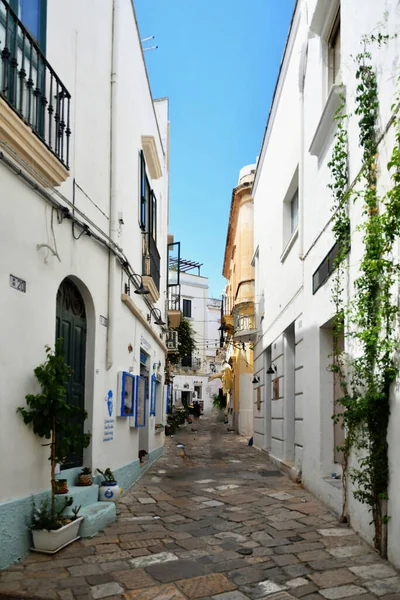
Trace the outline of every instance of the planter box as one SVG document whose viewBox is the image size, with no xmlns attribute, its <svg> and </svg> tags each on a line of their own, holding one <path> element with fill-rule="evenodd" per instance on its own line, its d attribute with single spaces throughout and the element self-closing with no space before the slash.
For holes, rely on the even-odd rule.
<svg viewBox="0 0 400 600">
<path fill-rule="evenodd" d="M 62 548 L 78 538 L 78 533 L 80 524 L 84 517 L 78 517 L 77 519 L 56 530 L 34 530 L 32 531 L 34 550 L 49 553 L 55 553 Z"/>
</svg>

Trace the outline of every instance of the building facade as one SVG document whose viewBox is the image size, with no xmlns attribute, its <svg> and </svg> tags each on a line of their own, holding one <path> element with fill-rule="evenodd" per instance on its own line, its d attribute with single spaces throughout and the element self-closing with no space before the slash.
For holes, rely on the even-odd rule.
<svg viewBox="0 0 400 600">
<path fill-rule="evenodd" d="M 192 355 L 183 357 L 173 368 L 173 392 L 175 405 L 189 405 L 195 400 L 199 401 L 203 414 L 211 414 L 213 399 L 222 383 L 218 380 L 208 381 L 209 375 L 220 370 L 220 359 L 218 355 L 219 343 L 219 329 L 221 322 L 221 300 L 208 297 L 208 278 L 200 275 L 200 265 L 196 262 L 194 267 L 189 266 L 190 261 L 181 261 L 180 279 L 181 307 L 182 317 L 188 320 L 192 328 L 196 347 Z M 187 272 L 188 268 L 198 268 L 198 274 Z"/>
<path fill-rule="evenodd" d="M 232 424 L 241 435 L 249 436 L 253 435 L 253 389 L 252 385 L 253 371 L 253 344 L 256 332 L 254 286 L 254 267 L 252 263 L 253 247 L 253 199 L 251 193 L 256 165 L 250 165 L 241 169 L 237 186 L 233 189 L 224 258 L 223 275 L 227 280 L 226 293 L 223 299 L 223 310 L 222 319 L 225 336 L 224 344 L 226 351 L 226 359 L 232 370 L 232 385 L 229 395 L 229 413 L 232 419 Z"/>
<path fill-rule="evenodd" d="M 335 308 L 332 298 L 337 247 L 333 230 L 330 160 L 332 156 L 337 128 L 335 114 L 342 102 L 347 116 L 349 185 L 358 186 L 357 176 L 363 164 L 362 152 L 359 146 L 359 119 L 355 111 L 359 90 L 354 57 L 366 50 L 370 52 L 373 70 L 376 74 L 379 100 L 379 151 L 376 157 L 379 186 L 383 194 L 389 184 L 386 164 L 395 142 L 396 129 L 393 125 L 392 111 L 396 96 L 396 71 L 399 43 L 395 33 L 400 23 L 400 10 L 397 2 L 389 0 L 383 4 L 358 0 L 297 0 L 265 132 L 253 186 L 254 208 L 254 253 L 256 309 L 258 333 L 255 349 L 254 375 L 262 392 L 254 392 L 254 444 L 295 477 L 301 478 L 305 485 L 340 515 L 343 506 L 342 455 L 338 449 L 343 443 L 344 431 L 332 416 L 340 410 L 335 403 L 342 393 L 331 368 L 335 335 L 333 327 Z M 388 556 L 396 565 L 400 566 L 400 543 L 396 534 L 400 520 L 400 511 L 396 500 L 400 485 L 400 473 L 397 460 L 398 442 L 395 432 L 399 414 L 398 386 L 393 388 L 388 436 L 389 458 L 389 487 L 387 539 Z M 358 226 L 366 217 L 356 202 L 349 207 L 351 248 L 347 260 L 346 302 L 351 300 L 364 248 Z M 374 534 L 368 507 L 356 501 L 348 481 L 346 513 L 353 527 L 372 543 Z M 340 333 L 337 341 L 345 356 L 355 351 L 345 333 Z M 387 43 L 374 43 L 377 32 L 387 37 Z"/>
<path fill-rule="evenodd" d="M 122 488 L 127 489 L 163 451 L 164 435 L 155 430 L 155 424 L 164 422 L 164 371 L 166 349 L 163 325 L 166 321 L 166 283 L 169 165 L 169 124 L 167 99 L 153 101 L 148 79 L 132 0 L 113 0 L 95 8 L 74 0 L 66 7 L 55 0 L 32 2 L 29 11 L 22 0 L 0 1 L 0 127 L 1 251 L 0 270 L 2 282 L 0 372 L 6 394 L 2 397 L 0 416 L 3 427 L 0 446 L 2 456 L 1 475 L 9 484 L 0 491 L 0 533 L 4 542 L 0 554 L 0 568 L 23 556 L 31 546 L 27 526 L 32 508 L 32 499 L 38 504 L 48 492 L 50 483 L 48 451 L 16 412 L 27 394 L 39 392 L 33 369 L 45 360 L 45 345 L 53 346 L 56 338 L 62 336 L 66 360 L 74 370 L 70 401 L 84 407 L 89 415 L 83 426 L 92 434 L 90 445 L 79 459 L 61 464 L 61 475 L 66 478 L 75 503 L 91 511 L 89 536 L 115 517 L 115 507 L 97 502 L 97 486 L 93 486 L 89 499 L 74 483 L 82 465 L 97 469 L 112 468 Z M 130 410 L 122 410 L 123 376 L 131 382 Z M 148 462 L 142 467 L 137 456 L 141 449 L 148 453 Z"/>
</svg>

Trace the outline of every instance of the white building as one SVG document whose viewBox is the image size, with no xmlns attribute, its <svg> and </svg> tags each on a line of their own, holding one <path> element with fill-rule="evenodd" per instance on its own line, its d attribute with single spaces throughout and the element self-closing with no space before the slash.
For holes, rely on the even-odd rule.
<svg viewBox="0 0 400 600">
<path fill-rule="evenodd" d="M 92 433 L 91 444 L 80 459 L 65 462 L 61 470 L 76 504 L 90 505 L 92 517 L 84 521 L 83 535 L 90 535 L 115 517 L 114 504 L 97 504 L 97 486 L 92 486 L 89 499 L 74 482 L 82 464 L 93 469 L 111 467 L 121 487 L 127 489 L 163 451 L 164 433 L 155 433 L 155 424 L 164 422 L 164 370 L 166 351 L 161 324 L 165 320 L 167 247 L 169 138 L 168 99 L 152 100 L 134 9 L 131 0 L 116 0 L 95 4 L 72 0 L 66 5 L 55 0 L 32 3 L 33 16 L 20 8 L 21 23 L 4 0 L 0 0 L 0 48 L 10 50 L 10 58 L 0 62 L 0 136 L 1 244 L 0 273 L 3 286 L 0 298 L 0 371 L 3 389 L 0 413 L 3 433 L 0 437 L 1 479 L 8 482 L 0 490 L 0 569 L 27 553 L 30 543 L 27 526 L 32 507 L 32 497 L 38 504 L 50 488 L 48 449 L 15 412 L 24 402 L 25 395 L 39 390 L 32 370 L 45 360 L 44 348 L 63 336 L 67 360 L 74 369 L 74 401 L 85 407 L 89 415 L 84 427 Z M 139 409 L 133 417 L 120 416 L 119 380 L 123 371 L 133 376 L 138 395 Z M 139 464 L 138 451 L 147 450 L 149 461 L 143 468 Z M 146 295 L 135 294 L 142 283 L 151 292 Z"/>
<path fill-rule="evenodd" d="M 180 282 L 182 315 L 189 320 L 193 330 L 196 347 L 192 356 L 184 357 L 174 369 L 173 387 L 175 404 L 190 404 L 197 398 L 204 414 L 211 414 L 213 398 L 221 386 L 221 380 L 208 381 L 209 375 L 220 370 L 220 360 L 218 356 L 220 333 L 218 329 L 221 323 L 221 300 L 208 297 L 208 278 L 200 275 L 200 264 L 189 261 L 181 260 Z M 198 268 L 198 275 L 186 271 L 193 268 Z"/>
<path fill-rule="evenodd" d="M 368 45 L 377 77 L 380 103 L 379 114 L 379 130 L 384 133 L 379 149 L 379 174 L 382 187 L 387 186 L 386 167 L 394 142 L 395 128 L 390 126 L 397 77 L 400 40 L 392 36 L 400 27 L 400 10 L 398 2 L 389 0 L 384 3 L 361 0 L 298 0 L 296 5 L 267 124 L 253 187 L 254 205 L 254 254 L 257 318 L 259 333 L 254 352 L 254 373 L 260 377 L 262 387 L 261 404 L 254 406 L 254 444 L 294 475 L 301 476 L 305 485 L 340 515 L 342 508 L 342 483 L 331 475 L 341 477 L 341 457 L 336 448 L 342 442 L 343 431 L 331 418 L 336 410 L 337 385 L 329 368 L 333 346 L 332 318 L 335 310 L 332 300 L 334 237 L 332 230 L 332 195 L 327 186 L 331 180 L 328 163 L 331 159 L 336 128 L 334 117 L 340 102 L 340 91 L 345 95 L 345 112 L 350 115 L 348 126 L 350 182 L 354 180 L 362 165 L 362 158 L 358 136 L 358 119 L 355 113 L 356 85 L 354 56 L 363 51 L 362 36 L 380 33 L 391 36 L 387 43 Z M 400 567 L 400 541 L 397 533 L 400 523 L 400 508 L 397 498 L 400 491 L 399 446 L 396 424 L 400 418 L 398 386 L 393 394 L 388 435 L 389 452 L 388 557 Z M 373 535 L 368 508 L 355 500 L 349 487 L 347 511 L 353 527 L 372 543 Z M 351 226 L 350 281 L 356 276 L 363 248 L 356 227 L 364 218 L 356 204 L 350 208 Z M 350 351 L 346 339 L 345 350 Z"/>
</svg>

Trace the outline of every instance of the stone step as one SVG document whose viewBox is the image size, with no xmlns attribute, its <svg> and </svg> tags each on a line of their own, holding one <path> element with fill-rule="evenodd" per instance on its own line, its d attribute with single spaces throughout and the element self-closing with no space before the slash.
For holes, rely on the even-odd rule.
<svg viewBox="0 0 400 600">
<path fill-rule="evenodd" d="M 98 502 L 98 491 L 99 487 L 96 483 L 91 486 L 69 486 L 68 494 L 64 495 L 57 495 L 56 500 L 56 506 L 59 507 L 63 504 L 65 496 L 73 497 L 73 506 L 80 506 L 83 508 L 91 505 Z M 71 512 L 69 506 L 67 512 Z"/>
<path fill-rule="evenodd" d="M 112 502 L 97 502 L 85 507 L 80 510 L 79 515 L 85 517 L 80 527 L 79 534 L 82 537 L 91 537 L 116 520 L 116 505 Z"/>
</svg>

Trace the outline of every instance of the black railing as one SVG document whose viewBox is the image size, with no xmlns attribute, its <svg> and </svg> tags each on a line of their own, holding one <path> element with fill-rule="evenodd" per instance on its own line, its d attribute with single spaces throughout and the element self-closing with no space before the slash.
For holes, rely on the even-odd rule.
<svg viewBox="0 0 400 600">
<path fill-rule="evenodd" d="M 143 275 L 151 276 L 158 291 L 159 291 L 160 287 L 160 255 L 157 249 L 156 244 L 151 234 L 147 233 L 145 235 L 146 244 L 145 242 L 145 250 L 143 256 Z"/>
<path fill-rule="evenodd" d="M 68 170 L 69 166 L 69 142 L 71 134 L 70 123 L 70 106 L 71 96 L 42 53 L 37 43 L 10 7 L 6 0 L 0 0 L 0 95 L 23 120 Z"/>
<path fill-rule="evenodd" d="M 180 285 L 170 285 L 168 288 L 168 310 L 172 311 L 176 311 L 180 310 Z"/>
</svg>

